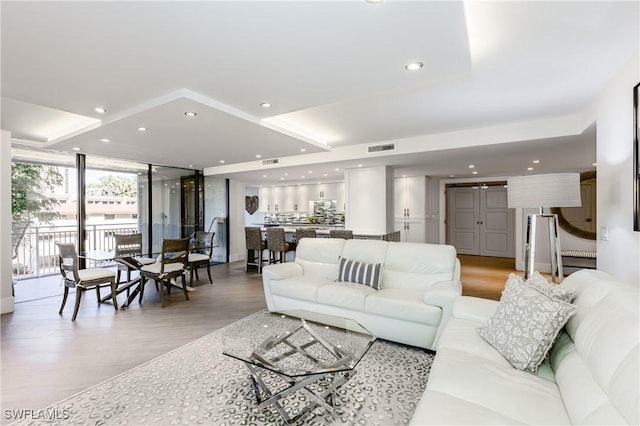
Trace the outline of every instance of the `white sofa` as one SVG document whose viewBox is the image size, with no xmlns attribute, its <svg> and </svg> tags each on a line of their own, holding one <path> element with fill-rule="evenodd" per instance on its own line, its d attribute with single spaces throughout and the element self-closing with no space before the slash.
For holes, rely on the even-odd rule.
<svg viewBox="0 0 640 426">
<path fill-rule="evenodd" d="M 380 338 L 429 349 L 435 349 L 441 332 L 451 313 L 454 300 L 461 295 L 460 266 L 454 247 L 443 245 L 391 242 L 375 240 L 348 240 L 328 238 L 303 238 L 297 245 L 295 262 L 270 265 L 263 269 L 263 285 L 268 310 L 278 312 L 294 310 L 304 310 L 355 319 L 375 335 Z M 350 260 L 369 263 L 383 263 L 382 284 L 379 290 L 360 284 L 336 281 L 340 256 Z"/>
<path fill-rule="evenodd" d="M 476 330 L 495 312 L 498 302 L 470 297 L 461 297 L 456 301 L 452 315 L 441 338 L 425 392 L 410 423 L 416 425 L 471 424 L 596 424 L 603 425 L 639 423 L 639 343 L 638 288 L 615 280 L 609 275 L 599 271 L 583 270 L 566 277 L 561 286 L 575 290 L 576 313 L 568 322 L 551 349 L 549 357 L 535 375 L 515 369 L 491 346 L 479 336 Z"/>
</svg>

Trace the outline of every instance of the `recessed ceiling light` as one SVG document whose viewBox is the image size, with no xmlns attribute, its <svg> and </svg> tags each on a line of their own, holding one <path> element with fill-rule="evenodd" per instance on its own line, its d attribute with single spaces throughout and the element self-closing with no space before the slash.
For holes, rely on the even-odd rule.
<svg viewBox="0 0 640 426">
<path fill-rule="evenodd" d="M 477 171 L 473 171 L 473 172 L 471 173 L 475 175 L 479 173 Z"/>
<path fill-rule="evenodd" d="M 339 171 L 340 169 L 339 168 L 335 168 L 335 171 Z"/>
<path fill-rule="evenodd" d="M 261 158 L 261 156 L 262 155 L 258 154 L 254 157 L 259 158 Z"/>
<path fill-rule="evenodd" d="M 530 171 L 534 170 L 534 168 L 532 167 L 528 167 L 527 170 Z"/>
<path fill-rule="evenodd" d="M 405 178 L 408 176 L 405 174 L 403 174 L 402 177 Z"/>
<path fill-rule="evenodd" d="M 194 168 L 194 165 L 189 165 L 189 168 Z"/>
<path fill-rule="evenodd" d="M 313 172 L 312 171 L 308 171 L 308 174 L 312 174 Z"/>
<path fill-rule="evenodd" d="M 359 168 L 364 166 L 362 164 L 358 164 L 357 167 L 359 167 Z"/>
<path fill-rule="evenodd" d="M 147 131 L 147 128 L 145 127 L 138 127 L 138 130 L 141 131 Z"/>
<path fill-rule="evenodd" d="M 540 160 L 533 160 L 532 163 L 535 164 L 539 164 L 540 162 Z"/>
<path fill-rule="evenodd" d="M 597 166 L 598 164 L 599 163 L 596 162 L 592 163 L 592 166 Z"/>
<path fill-rule="evenodd" d="M 284 177 L 281 177 L 280 180 L 284 180 Z"/>
<path fill-rule="evenodd" d="M 101 107 L 98 107 L 94 108 L 94 111 L 98 113 L 102 114 L 106 113 L 106 109 Z"/>
<path fill-rule="evenodd" d="M 327 177 L 329 175 L 326 173 L 325 172 L 324 177 Z"/>
<path fill-rule="evenodd" d="M 472 164 L 467 167 L 472 169 L 475 168 L 475 165 Z"/>
<path fill-rule="evenodd" d="M 267 102 L 262 102 L 261 104 L 260 102 L 260 107 L 265 108 L 269 108 L 271 107 L 271 103 Z"/>
<path fill-rule="evenodd" d="M 454 178 L 456 176 L 452 174 L 448 176 L 451 178 Z"/>
<path fill-rule="evenodd" d="M 262 177 L 265 178 L 268 176 L 267 174 L 263 174 Z"/>
<path fill-rule="evenodd" d="M 225 163 L 225 160 L 219 160 L 220 163 Z"/>
<path fill-rule="evenodd" d="M 138 172 L 138 175 L 142 175 L 142 172 Z"/>
<path fill-rule="evenodd" d="M 285 171 L 284 176 L 288 176 L 288 173 L 286 172 Z"/>
<path fill-rule="evenodd" d="M 197 113 L 195 112 L 191 112 L 189 111 L 184 113 L 186 116 L 193 117 L 197 116 Z"/>
<path fill-rule="evenodd" d="M 305 176 L 301 176 L 302 179 L 305 179 Z"/>
<path fill-rule="evenodd" d="M 106 143 L 110 142 L 110 139 L 106 138 L 102 138 L 101 140 L 100 138 L 100 141 Z"/>
<path fill-rule="evenodd" d="M 80 151 L 80 148 L 78 147 L 72 147 L 72 150 L 75 151 Z"/>
<path fill-rule="evenodd" d="M 306 152 L 306 149 L 305 148 L 301 148 L 300 151 L 301 152 Z"/>
<path fill-rule="evenodd" d="M 418 70 L 423 67 L 423 63 L 421 62 L 414 62 L 406 65 L 405 68 L 408 71 L 414 71 Z"/>
</svg>

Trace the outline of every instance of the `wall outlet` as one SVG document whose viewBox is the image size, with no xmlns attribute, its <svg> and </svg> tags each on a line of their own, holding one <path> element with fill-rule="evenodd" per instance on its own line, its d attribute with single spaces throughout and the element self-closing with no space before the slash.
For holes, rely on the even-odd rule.
<svg viewBox="0 0 640 426">
<path fill-rule="evenodd" d="M 608 227 L 606 226 L 601 226 L 600 229 L 600 240 L 604 241 L 608 241 Z"/>
</svg>

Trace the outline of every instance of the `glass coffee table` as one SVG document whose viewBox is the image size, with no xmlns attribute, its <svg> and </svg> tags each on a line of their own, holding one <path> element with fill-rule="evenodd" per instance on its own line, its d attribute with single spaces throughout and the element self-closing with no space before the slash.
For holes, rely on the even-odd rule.
<svg viewBox="0 0 640 426">
<path fill-rule="evenodd" d="M 306 311 L 289 311 L 278 314 L 268 315 L 261 324 L 241 323 L 237 329 L 228 326 L 225 330 L 223 354 L 243 362 L 249 371 L 254 392 L 259 408 L 273 406 L 287 423 L 294 423 L 320 406 L 330 414 L 335 415 L 336 391 L 355 374 L 355 368 L 377 338 L 354 320 Z M 307 397 L 301 399 L 305 403 L 287 404 L 286 399 L 296 393 Z"/>
</svg>

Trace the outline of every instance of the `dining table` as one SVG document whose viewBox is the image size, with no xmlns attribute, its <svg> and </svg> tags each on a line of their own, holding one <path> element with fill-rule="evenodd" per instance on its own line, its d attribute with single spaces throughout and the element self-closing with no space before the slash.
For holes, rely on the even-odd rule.
<svg viewBox="0 0 640 426">
<path fill-rule="evenodd" d="M 147 263 L 143 262 L 144 257 L 138 255 L 122 254 L 116 254 L 115 250 L 90 250 L 79 254 L 79 256 L 96 264 L 105 264 L 115 262 L 122 263 L 138 271 Z M 126 310 L 140 293 L 142 286 L 142 276 L 139 274 L 130 280 L 123 282 L 117 284 L 115 297 L 110 293 L 100 299 L 101 304 L 108 301 L 124 292 L 127 292 L 127 300 L 123 303 L 119 304 L 121 310 Z M 190 247 L 190 252 L 207 249 L 213 247 L 215 249 L 216 245 L 211 246 L 202 244 L 192 244 Z M 162 254 L 159 252 L 153 253 L 148 257 L 156 258 Z"/>
</svg>

